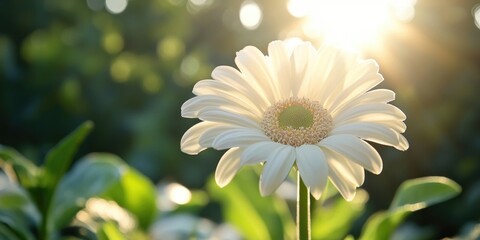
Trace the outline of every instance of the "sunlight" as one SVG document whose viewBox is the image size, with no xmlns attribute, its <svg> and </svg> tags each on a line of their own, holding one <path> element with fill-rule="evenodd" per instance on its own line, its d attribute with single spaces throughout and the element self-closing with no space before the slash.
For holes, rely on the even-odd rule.
<svg viewBox="0 0 480 240">
<path fill-rule="evenodd" d="M 317 1 L 313 0 L 289 0 L 287 7 L 290 14 L 295 17 L 302 18 L 303 21 L 301 26 L 302 30 L 306 36 L 314 39 L 321 38 L 330 43 L 349 49 L 368 48 L 375 45 L 381 38 L 383 34 L 395 26 L 395 21 L 408 21 L 413 20 L 415 0 L 365 0 L 360 2 L 353 0 L 345 0 L 331 1 L 321 0 Z"/>
</svg>

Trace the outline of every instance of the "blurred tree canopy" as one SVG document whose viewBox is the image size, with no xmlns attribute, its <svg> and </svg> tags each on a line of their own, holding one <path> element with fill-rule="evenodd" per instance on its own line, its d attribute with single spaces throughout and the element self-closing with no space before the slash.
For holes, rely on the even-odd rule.
<svg viewBox="0 0 480 240">
<path fill-rule="evenodd" d="M 269 41 L 290 36 L 284 32 L 300 20 L 287 13 L 287 1 L 266 0 L 257 2 L 263 11 L 263 20 L 257 29 L 246 30 L 237 16 L 243 0 L 218 1 L 156 0 L 147 1 L 131 0 L 121 13 L 115 14 L 106 7 L 103 0 L 70 1 L 0 0 L 0 143 L 15 147 L 32 159 L 42 159 L 48 149 L 67 133 L 86 120 L 92 120 L 96 127 L 80 151 L 79 155 L 89 152 L 111 152 L 120 156 L 154 181 L 165 179 L 175 180 L 191 188 L 202 188 L 215 167 L 221 153 L 208 150 L 197 156 L 188 156 L 180 151 L 179 144 L 181 136 L 197 120 L 181 119 L 180 105 L 192 96 L 191 89 L 195 82 L 208 77 L 216 65 L 234 65 L 235 52 L 247 45 L 255 45 L 264 51 Z M 411 147 L 406 153 L 375 146 L 380 150 L 385 162 L 384 171 L 380 176 L 369 175 L 366 179 L 365 187 L 369 193 L 371 211 L 386 208 L 400 182 L 410 178 L 432 175 L 446 176 L 460 183 L 464 190 L 461 196 L 452 201 L 424 210 L 424 214 L 413 216 L 412 220 L 439 233 L 438 237 L 454 235 L 465 223 L 480 221 L 480 105 L 477 92 L 480 88 L 480 30 L 475 25 L 472 10 L 479 1 L 431 0 L 418 0 L 415 18 L 405 25 L 408 32 L 399 32 L 383 37 L 381 51 L 366 51 L 365 55 L 376 59 L 386 80 L 382 87 L 393 89 L 397 94 L 396 104 L 407 114 L 407 136 Z M 319 43 L 322 39 L 310 39 L 304 35 L 296 36 Z"/>
</svg>

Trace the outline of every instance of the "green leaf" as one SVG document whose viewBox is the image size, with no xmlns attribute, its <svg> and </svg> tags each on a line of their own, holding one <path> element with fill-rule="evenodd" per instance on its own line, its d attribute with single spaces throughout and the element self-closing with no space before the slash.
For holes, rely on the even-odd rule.
<svg viewBox="0 0 480 240">
<path fill-rule="evenodd" d="M 33 232 L 30 230 L 38 228 L 40 221 L 40 214 L 33 204 L 26 191 L 19 186 L 14 182 L 10 181 L 7 176 L 0 172 L 0 226 L 0 232 L 7 235 L 12 234 L 16 235 L 21 239 L 34 239 Z"/>
<path fill-rule="evenodd" d="M 115 201 L 121 206 L 136 216 L 141 227 L 146 230 L 155 218 L 157 210 L 156 207 L 156 191 L 155 187 L 149 179 L 137 171 L 132 168 L 130 168 L 124 172 L 119 182 L 110 187 L 109 191 L 104 196 Z"/>
<path fill-rule="evenodd" d="M 104 223 L 97 232 L 97 234 L 98 240 L 126 240 L 125 236 L 123 235 L 119 229 L 118 225 L 114 222 L 109 221 Z"/>
<path fill-rule="evenodd" d="M 408 180 L 401 184 L 395 195 L 390 207 L 390 210 L 394 210 L 400 208 L 409 208 L 406 210 L 415 211 L 452 198 L 461 192 L 461 187 L 455 182 L 445 177 L 431 176 L 432 177 L 427 177 Z"/>
<path fill-rule="evenodd" d="M 222 203 L 224 216 L 226 221 L 234 225 L 243 235 L 247 239 L 288 239 L 294 237 L 292 218 L 284 201 L 272 196 L 268 197 L 261 197 L 258 188 L 258 176 L 249 167 L 240 171 L 231 182 L 225 187 L 221 189 L 217 186 L 213 178 L 209 181 L 208 190 L 214 199 Z"/>
<path fill-rule="evenodd" d="M 31 187 L 37 185 L 37 181 L 40 170 L 36 165 L 26 158 L 24 156 L 14 149 L 6 146 L 0 145 L 0 163 L 5 162 L 12 166 L 20 183 L 25 187 Z"/>
<path fill-rule="evenodd" d="M 60 183 L 57 190 L 54 194 L 47 224 L 47 238 L 56 231 L 69 224 L 77 212 L 84 207 L 85 202 L 90 198 L 96 196 L 100 196 L 113 186 L 119 182 L 123 174 L 128 170 L 128 166 L 123 163 L 121 159 L 116 156 L 109 154 L 99 154 L 97 153 L 88 155 L 82 159 L 75 165 L 70 173 L 66 175 Z"/>
<path fill-rule="evenodd" d="M 398 189 L 393 200 L 389 210 L 387 211 L 376 213 L 370 217 L 364 227 L 360 239 L 370 240 L 381 239 L 389 239 L 395 230 L 410 213 L 449 199 L 459 194 L 461 190 L 461 187 L 453 181 L 444 177 L 425 177 L 405 181 Z"/>
<path fill-rule="evenodd" d="M 334 202 L 318 207 L 312 211 L 312 221 L 311 225 L 312 233 L 312 239 L 343 239 L 349 232 L 353 223 L 364 211 L 365 205 L 368 199 L 368 193 L 361 189 L 358 189 L 355 197 L 351 202 L 345 201 L 342 197 L 338 196 L 329 200 Z"/>
<path fill-rule="evenodd" d="M 367 221 L 362 232 L 360 239 L 363 240 L 377 240 L 390 239 L 394 231 L 403 221 L 409 214 L 410 212 L 402 210 L 398 211 L 390 212 L 386 211 L 378 212 L 372 215 Z"/>
<path fill-rule="evenodd" d="M 51 193 L 57 184 L 60 179 L 65 173 L 72 162 L 74 156 L 79 146 L 90 132 L 93 127 L 93 122 L 89 121 L 86 121 L 73 132 L 68 135 L 49 151 L 46 157 L 44 165 L 44 175 L 42 179 L 42 185 Z"/>
<path fill-rule="evenodd" d="M 1 219 L 0 221 L 0 239 L 17 240 L 22 240 L 22 238 L 13 230 L 8 226 L 2 223 L 1 224 Z"/>
</svg>

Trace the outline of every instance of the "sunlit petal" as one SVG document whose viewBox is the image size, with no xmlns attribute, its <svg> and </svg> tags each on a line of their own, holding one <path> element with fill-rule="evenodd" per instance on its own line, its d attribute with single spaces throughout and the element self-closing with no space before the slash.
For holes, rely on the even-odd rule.
<svg viewBox="0 0 480 240">
<path fill-rule="evenodd" d="M 225 152 L 220 160 L 216 168 L 215 175 L 215 180 L 217 184 L 221 187 L 226 186 L 233 178 L 238 171 L 241 166 L 240 163 L 240 156 L 243 151 L 239 148 L 232 148 Z"/>
<path fill-rule="evenodd" d="M 357 121 L 377 121 L 381 120 L 384 121 L 389 120 L 404 121 L 406 118 L 405 114 L 395 106 L 389 104 L 377 103 L 372 103 L 368 104 L 364 104 L 353 107 L 342 112 L 337 115 L 334 119 L 334 124 L 336 127 L 339 126 Z"/>
<path fill-rule="evenodd" d="M 331 133 L 332 135 L 339 134 L 351 134 L 363 139 L 381 144 L 391 146 L 404 151 L 408 148 L 408 143 L 406 143 L 404 138 L 397 132 L 380 124 L 373 123 L 367 122 L 357 122 L 343 125 L 333 129 Z"/>
<path fill-rule="evenodd" d="M 321 149 L 317 146 L 313 145 L 303 145 L 296 148 L 296 161 L 298 169 L 300 173 L 301 177 L 306 185 L 310 188 L 311 193 L 317 200 L 321 197 L 322 193 L 326 186 L 329 172 L 329 168 L 324 154 Z"/>
<path fill-rule="evenodd" d="M 189 154 L 193 155 L 197 154 L 201 151 L 208 147 L 210 147 L 210 145 L 204 145 L 200 144 L 200 136 L 202 136 L 207 130 L 212 128 L 219 124 L 208 122 L 202 122 L 195 125 L 186 131 L 181 140 L 181 150 L 186 153 Z"/>
<path fill-rule="evenodd" d="M 374 174 L 378 174 L 382 171 L 383 165 L 381 158 L 377 151 L 370 145 L 364 141 L 354 136 L 350 135 L 333 135 L 322 140 L 319 144 L 319 146 L 324 147 L 330 150 L 341 154 L 351 160 L 360 165 Z"/>
<path fill-rule="evenodd" d="M 193 93 L 200 96 L 202 95 L 217 96 L 222 97 L 238 104 L 250 110 L 257 118 L 261 118 L 263 113 L 262 109 L 256 104 L 262 100 L 255 94 L 245 93 L 245 95 L 237 94 L 238 88 L 232 86 L 227 83 L 215 80 L 203 80 L 194 85 Z"/>
<path fill-rule="evenodd" d="M 280 96 L 290 96 L 292 87 L 290 86 L 292 77 L 291 68 L 290 58 L 288 54 L 288 51 L 282 41 L 275 41 L 270 43 L 268 47 L 268 51 L 272 65 L 272 73 L 278 80 L 279 84 L 277 84 L 278 89 Z"/>
<path fill-rule="evenodd" d="M 241 161 L 242 165 L 250 164 L 254 164 L 266 161 L 269 155 L 278 148 L 282 148 L 285 146 L 284 145 L 274 142 L 270 141 L 257 142 L 247 147 L 246 148 L 241 156 Z"/>
<path fill-rule="evenodd" d="M 235 129 L 227 130 L 218 135 L 212 143 L 212 147 L 218 150 L 228 149 L 234 147 L 245 147 L 254 143 L 264 141 L 270 140 L 264 135 L 264 133 L 256 129 L 242 128 Z"/>
<path fill-rule="evenodd" d="M 262 196 L 269 195 L 278 188 L 279 185 L 284 181 L 291 169 L 295 160 L 295 152 L 293 147 L 289 146 L 284 146 L 281 148 L 276 148 L 268 157 L 260 178 L 260 192 Z"/>
<path fill-rule="evenodd" d="M 279 96 L 277 84 L 281 84 L 275 82 L 269 72 L 268 67 L 263 54 L 255 47 L 248 46 L 243 49 L 237 53 L 237 57 L 235 59 L 236 64 L 244 75 L 249 79 L 256 83 L 260 87 L 267 98 L 271 104 L 278 100 Z"/>
<path fill-rule="evenodd" d="M 198 118 L 204 121 L 209 121 L 216 122 L 224 124 L 230 124 L 240 126 L 257 129 L 261 129 L 258 123 L 249 117 L 240 114 L 229 112 L 212 106 L 199 114 Z"/>
<path fill-rule="evenodd" d="M 226 66 L 217 66 L 212 72 L 212 78 L 216 80 L 220 81 L 228 85 L 237 90 L 237 94 L 245 97 L 255 102 L 258 107 L 263 110 L 267 108 L 271 104 L 266 95 L 262 94 L 262 90 L 260 86 L 254 81 L 248 81 L 243 75 L 243 74 L 236 69 L 232 67 Z"/>
</svg>

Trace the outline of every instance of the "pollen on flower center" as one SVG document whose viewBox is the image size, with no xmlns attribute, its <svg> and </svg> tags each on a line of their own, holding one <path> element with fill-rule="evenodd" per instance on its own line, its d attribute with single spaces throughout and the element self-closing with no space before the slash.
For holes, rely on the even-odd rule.
<svg viewBox="0 0 480 240">
<path fill-rule="evenodd" d="M 297 147 L 306 144 L 315 144 L 327 136 L 333 125 L 331 116 L 327 112 L 320 103 L 303 98 L 290 97 L 289 99 L 275 103 L 266 110 L 262 119 L 261 126 L 266 135 L 273 141 L 283 144 Z"/>
<path fill-rule="evenodd" d="M 278 117 L 279 126 L 283 128 L 286 127 L 290 126 L 296 129 L 298 129 L 302 127 L 305 128 L 311 127 L 311 126 L 313 122 L 313 116 L 312 112 L 301 105 L 292 105 L 287 107 L 282 111 L 281 111 Z"/>
</svg>

